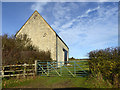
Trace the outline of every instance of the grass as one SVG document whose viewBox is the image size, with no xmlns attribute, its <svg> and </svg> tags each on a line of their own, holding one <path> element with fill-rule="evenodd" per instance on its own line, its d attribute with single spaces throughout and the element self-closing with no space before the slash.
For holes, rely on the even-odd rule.
<svg viewBox="0 0 120 90">
<path fill-rule="evenodd" d="M 23 79 L 15 79 L 3 80 L 3 88 L 64 88 L 79 87 L 86 88 L 85 82 L 86 78 L 81 77 L 79 78 L 75 78 L 61 77 L 53 77 L 40 76 L 36 77 L 30 77 Z"/>
<path fill-rule="evenodd" d="M 96 78 L 91 78 L 81 77 L 77 78 L 63 77 L 50 77 L 42 76 L 39 76 L 35 77 L 30 77 L 22 79 L 15 79 L 3 80 L 3 88 L 112 88 L 112 85 L 110 85 L 103 80 L 99 80 Z"/>
</svg>

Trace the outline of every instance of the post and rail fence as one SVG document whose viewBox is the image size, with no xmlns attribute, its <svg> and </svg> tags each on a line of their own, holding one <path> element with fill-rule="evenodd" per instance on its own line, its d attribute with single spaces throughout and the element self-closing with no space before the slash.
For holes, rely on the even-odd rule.
<svg viewBox="0 0 120 90">
<path fill-rule="evenodd" d="M 23 76 L 24 77 L 30 75 L 34 75 L 35 72 L 34 67 L 35 69 L 35 64 L 28 64 L 24 63 L 26 64 L 14 65 L 8 65 L 2 66 L 2 71 L 0 73 L 1 73 L 1 77 L 18 77 Z"/>
</svg>

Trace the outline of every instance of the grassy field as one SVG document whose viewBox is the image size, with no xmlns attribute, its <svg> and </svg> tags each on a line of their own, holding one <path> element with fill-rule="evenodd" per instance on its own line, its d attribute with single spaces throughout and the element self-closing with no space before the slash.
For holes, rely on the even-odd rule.
<svg viewBox="0 0 120 90">
<path fill-rule="evenodd" d="M 70 76 L 60 77 L 57 75 L 54 77 L 48 76 L 50 77 L 44 76 L 33 76 L 25 78 L 15 79 L 17 78 L 12 78 L 8 80 L 7 79 L 3 79 L 2 87 L 5 88 L 109 88 L 112 86 L 102 80 L 94 78 L 89 77 L 89 74 L 86 75 L 81 77 L 70 77 Z M 82 68 L 87 71 L 89 70 L 87 62 L 83 62 L 81 67 L 82 67 Z M 68 75 L 68 71 L 64 68 L 61 70 L 63 70 L 62 75 L 64 76 L 64 74 Z M 72 68 L 68 67 L 71 72 L 73 72 L 71 71 L 75 68 L 70 67 Z M 52 72 L 53 73 L 55 73 L 54 69 Z M 74 65 L 74 63 L 71 63 L 71 65 Z M 59 68 L 57 71 L 60 72 Z M 83 68 L 84 67 L 85 67 L 87 68 Z"/>
</svg>

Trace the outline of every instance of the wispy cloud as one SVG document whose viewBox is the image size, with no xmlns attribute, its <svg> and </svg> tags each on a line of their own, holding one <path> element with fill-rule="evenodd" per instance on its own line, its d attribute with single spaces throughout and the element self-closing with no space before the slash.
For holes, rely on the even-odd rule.
<svg viewBox="0 0 120 90">
<path fill-rule="evenodd" d="M 101 8 L 99 6 L 93 9 L 88 9 L 86 12 L 87 15 L 89 13 L 97 10 Z"/>
<path fill-rule="evenodd" d="M 75 3 L 71 2 L 73 3 L 54 3 L 54 4 L 51 10 L 52 15 L 54 18 L 54 20 L 52 24 L 51 25 L 53 28 L 68 45 L 70 49 L 70 56 L 81 57 L 83 57 L 91 50 L 97 49 L 104 48 L 111 46 L 117 46 L 118 24 L 118 8 L 116 2 L 114 6 L 112 5 L 114 4 L 108 4 L 104 5 L 104 3 L 96 3 L 97 5 L 93 7 L 88 3 Z M 39 4 L 38 7 L 37 7 L 39 11 L 42 11 L 44 6 L 47 4 L 42 4 L 39 9 Z M 76 52 L 80 53 L 80 55 L 78 54 L 76 54 Z M 107 1 L 105 0 L 98 0 L 101 1 Z"/>
<path fill-rule="evenodd" d="M 47 5 L 47 2 L 38 2 L 34 3 L 31 7 L 31 10 L 35 11 L 36 10 L 40 12 L 40 14 L 43 10 L 45 5 Z"/>
<path fill-rule="evenodd" d="M 58 22 L 57 25 L 59 24 L 60 26 L 56 27 L 58 28 L 56 29 L 60 31 L 59 34 L 63 39 L 64 40 L 68 43 L 71 47 L 72 48 L 77 49 L 73 51 L 76 51 L 79 49 L 73 47 L 75 46 L 73 45 L 77 45 L 77 47 L 89 48 L 89 50 L 91 50 L 103 48 L 116 45 L 117 47 L 117 37 L 118 33 L 117 26 L 118 28 L 117 22 L 117 18 L 118 12 L 117 14 L 118 8 L 119 7 L 103 7 L 98 5 L 97 7 L 93 8 L 89 8 L 89 9 L 85 11 L 85 13 L 72 19 L 69 21 L 63 19 L 63 21 L 61 21 L 66 23 L 60 25 Z M 64 17 L 65 15 L 66 14 L 62 14 L 64 15 L 60 17 Z M 55 22 L 54 25 L 55 26 L 56 26 Z M 68 12 L 67 14 L 69 14 Z M 76 52 L 72 52 L 74 53 Z"/>
</svg>

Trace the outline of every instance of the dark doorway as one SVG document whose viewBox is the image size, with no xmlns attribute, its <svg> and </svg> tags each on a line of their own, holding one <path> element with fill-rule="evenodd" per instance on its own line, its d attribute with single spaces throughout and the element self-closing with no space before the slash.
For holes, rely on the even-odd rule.
<svg viewBox="0 0 120 90">
<path fill-rule="evenodd" d="M 64 49 L 63 48 L 64 54 L 64 64 L 67 64 L 67 51 Z"/>
</svg>

